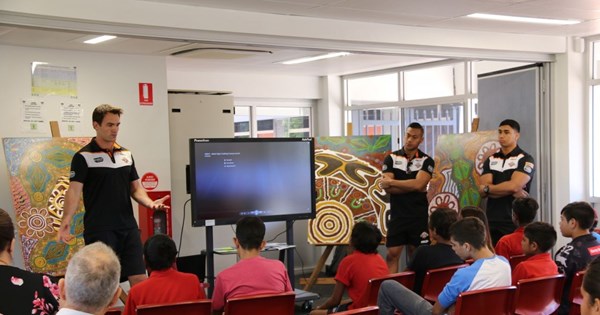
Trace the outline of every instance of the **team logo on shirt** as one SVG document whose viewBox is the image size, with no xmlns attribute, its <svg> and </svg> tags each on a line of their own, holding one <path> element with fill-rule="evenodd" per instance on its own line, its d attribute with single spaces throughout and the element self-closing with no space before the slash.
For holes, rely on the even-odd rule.
<svg viewBox="0 0 600 315">
<path fill-rule="evenodd" d="M 385 163 L 382 167 L 382 171 L 386 171 L 387 170 L 387 166 Z"/>
<path fill-rule="evenodd" d="M 498 164 L 498 161 L 491 161 L 490 165 L 491 163 L 491 166 L 493 166 Z"/>
<path fill-rule="evenodd" d="M 428 168 L 428 172 L 432 173 L 433 171 L 433 166 L 429 165 L 431 166 L 428 166 L 427 170 Z"/>
<path fill-rule="evenodd" d="M 597 246 L 596 246 L 588 248 L 588 252 L 589 252 L 591 256 L 595 256 L 600 254 L 600 245 L 599 245 Z"/>
<path fill-rule="evenodd" d="M 127 157 L 125 156 L 124 155 L 122 159 L 121 159 L 125 164 L 129 164 L 129 161 Z"/>
<path fill-rule="evenodd" d="M 534 164 L 530 162 L 526 162 L 524 167 L 524 171 L 528 172 L 526 173 L 531 173 L 534 168 Z"/>
<path fill-rule="evenodd" d="M 75 171 L 71 171 L 70 173 L 70 177 L 71 179 L 75 177 L 76 175 Z"/>
<path fill-rule="evenodd" d="M 93 162 L 100 163 L 104 161 L 103 157 L 96 157 L 93 159 L 95 161 Z"/>
</svg>

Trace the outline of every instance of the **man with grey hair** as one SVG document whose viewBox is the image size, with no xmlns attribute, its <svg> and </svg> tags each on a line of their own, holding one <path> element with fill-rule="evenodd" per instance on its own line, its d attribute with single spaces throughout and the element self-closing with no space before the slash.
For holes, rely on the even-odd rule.
<svg viewBox="0 0 600 315">
<path fill-rule="evenodd" d="M 86 246 L 77 252 L 71 259 L 68 264 L 65 277 L 59 281 L 60 296 L 62 301 L 63 306 L 56 315 L 67 315 L 104 314 L 109 307 L 115 304 L 120 294 L 119 280 L 121 269 L 119 261 L 113 250 L 102 242 L 96 242 Z"/>
</svg>

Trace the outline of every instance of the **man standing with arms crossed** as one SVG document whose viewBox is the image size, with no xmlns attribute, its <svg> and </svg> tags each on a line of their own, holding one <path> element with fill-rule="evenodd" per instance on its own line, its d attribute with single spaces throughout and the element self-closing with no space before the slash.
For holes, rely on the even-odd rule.
<svg viewBox="0 0 600 315">
<path fill-rule="evenodd" d="M 59 240 L 67 243 L 75 237 L 71 234 L 71 221 L 77 209 L 82 191 L 85 209 L 83 237 L 86 245 L 100 241 L 111 247 L 116 253 L 121 263 L 121 281 L 127 278 L 132 286 L 146 279 L 140 235 L 134 216 L 131 198 L 141 205 L 153 210 L 168 208 L 162 203 L 171 196 L 152 201 L 141 186 L 131 152 L 117 144 L 116 140 L 120 125 L 120 117 L 123 112 L 121 108 L 105 104 L 95 108 L 92 116 L 93 127 L 96 131 L 96 137 L 74 155 L 71 166 L 70 184 L 65 196 L 63 217 L 59 231 Z"/>
<path fill-rule="evenodd" d="M 413 122 L 407 127 L 402 149 L 394 152 L 385 158 L 383 169 L 382 187 L 390 196 L 390 218 L 388 222 L 386 244 L 388 249 L 386 259 L 390 273 L 398 272 L 400 256 L 405 245 L 408 246 L 407 258 L 411 256 L 415 248 L 422 243 L 428 243 L 429 238 L 427 233 L 428 213 L 428 203 L 426 190 L 434 169 L 434 163 L 433 159 L 418 149 L 424 138 L 424 129 L 419 123 Z"/>
<path fill-rule="evenodd" d="M 513 232 L 517 228 L 512 219 L 512 202 L 516 198 L 529 196 L 531 181 L 535 169 L 533 157 L 519 147 L 517 143 L 520 136 L 520 125 L 516 120 L 506 119 L 499 124 L 498 131 L 498 139 L 501 149 L 484 161 L 482 176 L 480 178 L 479 192 L 482 197 L 488 197 L 486 210 L 490 228 L 490 232 L 494 246 L 502 236 Z"/>
</svg>

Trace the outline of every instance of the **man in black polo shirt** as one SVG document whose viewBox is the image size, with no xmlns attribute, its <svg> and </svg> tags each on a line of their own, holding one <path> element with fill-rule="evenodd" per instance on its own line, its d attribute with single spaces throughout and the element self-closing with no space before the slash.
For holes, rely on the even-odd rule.
<svg viewBox="0 0 600 315">
<path fill-rule="evenodd" d="M 428 203 L 426 193 L 427 186 L 431 178 L 434 167 L 433 159 L 418 149 L 424 137 L 424 128 L 418 123 L 414 122 L 410 124 L 406 130 L 404 143 L 402 149 L 394 152 L 385 158 L 383 169 L 382 187 L 390 196 L 390 217 L 387 227 L 386 245 L 388 249 L 386 259 L 390 273 L 398 273 L 399 258 L 405 245 L 409 245 L 407 255 L 411 256 L 414 249 L 422 243 L 428 243 L 429 238 L 427 233 L 428 211 Z"/>
<path fill-rule="evenodd" d="M 501 149 L 484 161 L 482 176 L 480 178 L 479 192 L 482 197 L 488 197 L 486 210 L 490 228 L 490 232 L 494 246 L 502 236 L 513 232 L 517 228 L 512 220 L 512 203 L 515 198 L 528 196 L 532 178 L 535 170 L 533 157 L 519 147 L 517 143 L 520 136 L 520 124 L 516 121 L 509 118 L 500 123 L 498 130 L 498 139 Z"/>
<path fill-rule="evenodd" d="M 132 286 L 146 278 L 141 241 L 130 198 L 134 199 L 137 203 L 153 210 L 167 208 L 163 203 L 169 196 L 153 201 L 141 186 L 131 152 L 116 143 L 122 109 L 105 104 L 96 107 L 92 115 L 93 127 L 96 131 L 96 135 L 91 142 L 76 153 L 72 159 L 69 188 L 65 195 L 63 216 L 58 236 L 61 241 L 69 243 L 74 237 L 71 233 L 71 221 L 78 207 L 82 191 L 85 209 L 84 220 L 84 240 L 87 245 L 99 241 L 111 247 L 119 257 L 121 264 L 121 280 L 127 278 Z"/>
</svg>

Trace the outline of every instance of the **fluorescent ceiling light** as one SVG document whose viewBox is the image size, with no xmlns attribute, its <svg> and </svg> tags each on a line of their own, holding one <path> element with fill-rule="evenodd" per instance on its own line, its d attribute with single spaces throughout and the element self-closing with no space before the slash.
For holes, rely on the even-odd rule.
<svg viewBox="0 0 600 315">
<path fill-rule="evenodd" d="M 350 55 L 350 53 L 346 52 L 335 52 L 333 53 L 329 53 L 327 54 L 310 57 L 306 57 L 297 59 L 290 60 L 282 62 L 281 63 L 286 65 L 290 65 L 309 62 L 325 59 L 338 57 Z"/>
<path fill-rule="evenodd" d="M 493 20 L 514 22 L 531 23 L 539 24 L 562 25 L 571 25 L 580 23 L 582 21 L 574 20 L 565 20 L 551 19 L 539 18 L 523 17 L 513 16 L 499 15 L 478 13 L 467 15 L 467 17 L 473 18 Z"/>
<path fill-rule="evenodd" d="M 107 41 L 116 38 L 116 36 L 108 35 L 104 35 L 97 37 L 84 41 L 84 43 L 89 44 L 95 44 Z"/>
</svg>

